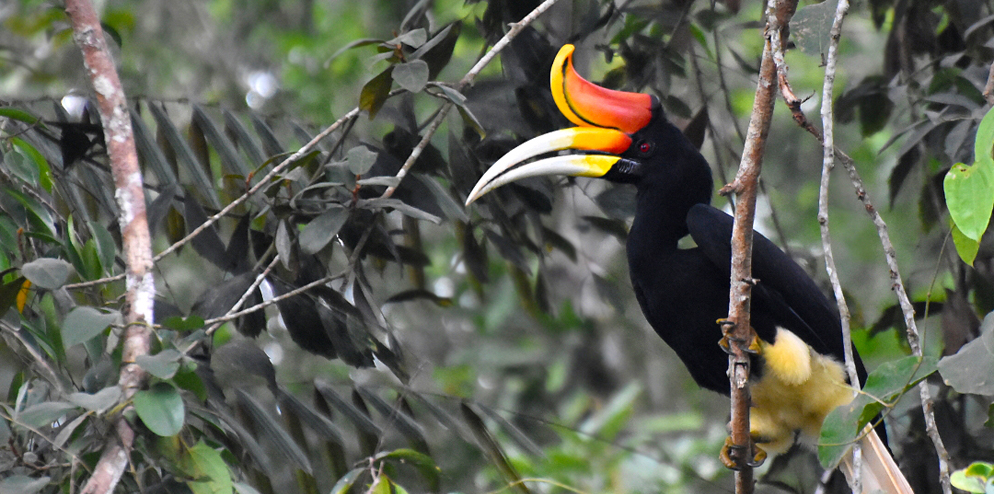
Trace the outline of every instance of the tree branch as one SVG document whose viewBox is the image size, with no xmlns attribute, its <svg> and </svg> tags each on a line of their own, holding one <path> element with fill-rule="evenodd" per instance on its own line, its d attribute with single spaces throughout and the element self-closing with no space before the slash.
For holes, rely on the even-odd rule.
<svg viewBox="0 0 994 494">
<path fill-rule="evenodd" d="M 123 338 L 122 365 L 118 381 L 126 401 L 144 384 L 146 374 L 135 362 L 136 357 L 149 353 L 150 343 L 149 325 L 154 323 L 153 309 L 154 289 L 152 251 L 146 215 L 142 175 L 138 163 L 127 102 L 113 61 L 109 53 L 99 19 L 88 0 L 66 0 L 65 6 L 73 31 L 73 38 L 83 54 L 83 60 L 96 96 L 114 181 L 125 262 L 126 292 L 124 314 L 126 326 Z M 94 472 L 82 490 L 83 494 L 112 492 L 126 468 L 135 433 L 122 415 L 115 422 L 116 436 L 109 436 Z"/>
<path fill-rule="evenodd" d="M 749 344 L 755 338 L 750 319 L 751 288 L 754 282 L 751 276 L 753 229 L 755 216 L 756 192 L 766 140 L 770 128 L 775 100 L 776 70 L 769 34 L 786 26 L 796 7 L 796 0 L 769 0 L 767 8 L 768 23 L 766 29 L 766 39 L 755 98 L 739 168 L 733 183 L 722 188 L 722 195 L 734 192 L 738 195 L 733 229 L 728 323 L 724 329 L 731 352 L 729 356 L 729 370 L 731 401 L 731 447 L 728 455 L 742 468 L 736 472 L 736 493 L 750 493 L 753 489 L 753 472 L 750 464 L 754 456 L 749 421 L 750 394 L 748 383 L 750 369 Z"/>
</svg>

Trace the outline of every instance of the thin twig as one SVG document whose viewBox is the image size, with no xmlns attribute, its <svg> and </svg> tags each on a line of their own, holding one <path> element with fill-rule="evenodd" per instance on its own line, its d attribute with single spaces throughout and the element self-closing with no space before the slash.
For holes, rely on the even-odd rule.
<svg viewBox="0 0 994 494">
<path fill-rule="evenodd" d="M 542 14 L 554 5 L 559 0 L 546 0 L 517 23 L 513 23 L 508 31 L 493 47 L 487 54 L 483 56 L 455 86 L 456 91 L 461 91 L 467 86 L 472 84 L 476 77 L 482 70 L 487 65 L 527 26 L 533 22 Z M 453 102 L 447 101 L 439 110 L 433 121 L 419 143 L 415 146 L 410 155 L 396 175 L 397 183 L 387 188 L 380 198 L 387 198 L 391 197 L 428 144 L 446 116 L 453 106 Z"/>
<path fill-rule="evenodd" d="M 86 0 L 66 0 L 65 9 L 72 27 L 74 40 L 81 50 L 85 67 L 95 92 L 114 182 L 119 214 L 118 220 L 122 234 L 122 248 L 125 260 L 126 285 L 124 317 L 126 325 L 123 337 L 119 383 L 125 400 L 129 400 L 145 381 L 146 373 L 135 362 L 137 357 L 148 354 L 150 347 L 150 325 L 154 323 L 153 305 L 155 288 L 152 272 L 153 267 L 151 241 L 146 216 L 142 176 L 138 161 L 126 98 L 104 37 L 104 33 L 92 4 Z M 116 435 L 107 436 L 98 464 L 82 490 L 84 494 L 112 492 L 126 469 L 135 434 L 122 414 L 115 420 Z"/>
<path fill-rule="evenodd" d="M 823 162 L 819 192 L 819 206 L 818 215 L 825 261 L 825 268 L 830 280 L 840 316 L 845 365 L 850 383 L 856 394 L 861 386 L 855 364 L 852 347 L 850 322 L 851 316 L 838 275 L 830 236 L 828 207 L 830 175 L 835 163 L 833 99 L 835 76 L 842 25 L 849 8 L 848 0 L 839 0 L 834 18 L 826 62 L 822 99 L 821 114 L 823 133 Z M 853 461 L 851 487 L 853 492 L 862 492 L 862 453 L 860 443 L 856 442 L 852 449 Z"/>
<path fill-rule="evenodd" d="M 352 118 L 359 114 L 360 110 L 357 106 L 340 118 L 295 152 L 282 161 L 254 185 L 244 193 L 192 231 L 185 237 L 173 244 L 153 258 L 153 262 L 157 262 L 189 242 L 195 237 L 232 211 L 236 207 L 247 200 L 254 194 L 269 183 L 272 178 L 288 166 L 298 160 L 313 149 L 317 144 Z M 123 279 L 124 274 L 87 282 L 64 285 L 68 289 L 80 289 L 103 284 Z"/>
<path fill-rule="evenodd" d="M 873 205 L 851 158 L 837 149 L 836 154 L 846 169 L 858 197 L 877 229 L 890 272 L 891 286 L 899 301 L 907 330 L 907 339 L 914 355 L 921 357 L 923 355 L 919 334 L 915 320 L 915 312 L 902 281 L 893 244 L 890 239 L 886 223 Z M 919 388 L 927 433 L 932 441 L 939 461 L 940 481 L 944 494 L 952 494 L 949 471 L 949 456 L 937 428 L 934 415 L 934 406 L 926 379 L 919 382 Z"/>
</svg>

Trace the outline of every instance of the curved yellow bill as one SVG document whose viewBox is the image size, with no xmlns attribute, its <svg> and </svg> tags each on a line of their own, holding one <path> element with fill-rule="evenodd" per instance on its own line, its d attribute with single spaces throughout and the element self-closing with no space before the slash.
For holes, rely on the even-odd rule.
<svg viewBox="0 0 994 494">
<path fill-rule="evenodd" d="M 631 138 L 619 130 L 588 127 L 576 127 L 556 131 L 536 137 L 516 147 L 496 161 L 482 176 L 467 199 L 466 206 L 486 193 L 500 186 L 522 178 L 545 175 L 562 175 L 600 177 L 607 173 L 620 158 L 604 154 L 588 155 L 577 154 L 552 157 L 518 166 L 522 161 L 548 153 L 566 150 L 591 151 L 616 154 L 622 154 L 631 144 Z"/>
<path fill-rule="evenodd" d="M 577 125 L 617 129 L 631 134 L 645 127 L 652 119 L 652 95 L 617 91 L 601 87 L 582 78 L 573 67 L 572 57 L 575 47 L 569 43 L 561 48 L 552 66 L 550 77 L 551 88 L 554 100 L 558 108 L 569 120 Z"/>
<path fill-rule="evenodd" d="M 500 175 L 488 182 L 480 180 L 466 201 L 467 206 L 483 195 L 501 186 L 524 178 L 551 175 L 561 175 L 595 177 L 600 177 L 607 173 L 615 163 L 619 161 L 621 157 L 606 155 L 564 155 L 539 160 L 520 166 Z"/>
</svg>

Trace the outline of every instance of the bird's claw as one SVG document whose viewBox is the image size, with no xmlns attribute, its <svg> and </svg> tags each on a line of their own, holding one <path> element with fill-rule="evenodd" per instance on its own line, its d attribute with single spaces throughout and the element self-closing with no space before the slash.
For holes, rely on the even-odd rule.
<svg viewBox="0 0 994 494">
<path fill-rule="evenodd" d="M 719 341 L 719 346 L 728 354 L 733 354 L 734 352 L 731 346 L 732 342 L 739 343 L 745 342 L 746 341 L 733 336 L 727 331 L 723 331 L 723 336 Z M 749 354 L 759 354 L 761 350 L 760 340 L 753 334 L 745 347 L 745 352 Z M 717 322 L 724 328 L 735 324 L 728 321 L 728 320 L 722 319 Z"/>
<path fill-rule="evenodd" d="M 731 438 L 727 437 L 719 455 L 719 459 L 726 468 L 734 470 L 741 470 L 744 466 L 739 462 L 748 456 L 747 447 L 734 444 Z M 761 448 L 753 444 L 752 447 L 753 452 L 751 461 L 745 461 L 745 465 L 753 468 L 760 467 L 767 457 L 767 453 Z"/>
</svg>

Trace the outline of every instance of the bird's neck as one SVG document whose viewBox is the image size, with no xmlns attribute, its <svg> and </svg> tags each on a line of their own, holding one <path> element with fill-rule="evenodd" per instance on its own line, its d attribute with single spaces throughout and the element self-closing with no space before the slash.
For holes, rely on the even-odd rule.
<svg viewBox="0 0 994 494">
<path fill-rule="evenodd" d="M 629 238 L 654 249 L 676 250 L 679 240 L 688 234 L 687 215 L 690 209 L 697 204 L 710 204 L 713 182 L 710 169 L 703 157 L 692 148 L 693 153 L 688 152 L 678 160 L 681 166 L 674 166 L 666 176 L 653 177 L 638 184 L 636 211 Z"/>
</svg>

